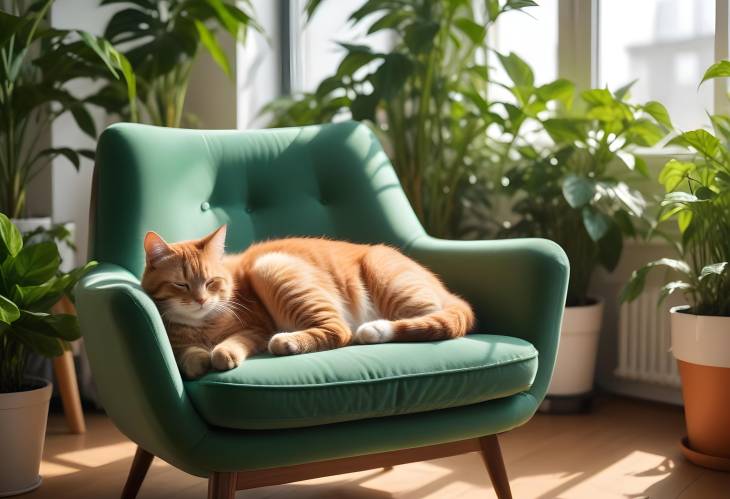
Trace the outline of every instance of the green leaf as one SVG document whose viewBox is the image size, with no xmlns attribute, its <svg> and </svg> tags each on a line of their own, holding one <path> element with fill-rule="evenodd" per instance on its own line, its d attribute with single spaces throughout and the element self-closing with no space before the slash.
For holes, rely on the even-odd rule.
<svg viewBox="0 0 730 499">
<path fill-rule="evenodd" d="M 576 141 L 583 141 L 586 135 L 586 130 L 585 121 L 567 118 L 549 118 L 542 123 L 545 130 L 550 136 L 556 144 L 572 143 Z"/>
<path fill-rule="evenodd" d="M 606 215 L 602 213 L 590 206 L 585 206 L 582 210 L 583 223 L 586 230 L 593 241 L 597 242 L 602 239 L 606 235 L 613 224 L 612 220 Z"/>
<path fill-rule="evenodd" d="M 673 281 L 666 284 L 661 288 L 658 303 L 657 305 L 660 306 L 666 299 L 669 296 L 678 290 L 688 290 L 692 288 L 691 284 L 683 281 Z"/>
<path fill-rule="evenodd" d="M 15 303 L 8 298 L 0 294 L 0 323 L 11 324 L 15 321 L 20 317 L 20 311 Z"/>
<path fill-rule="evenodd" d="M 666 163 L 659 175 L 658 180 L 664 187 L 667 192 L 672 191 L 678 187 L 687 176 L 688 174 L 696 169 L 696 165 L 691 162 L 684 162 L 674 159 L 672 159 Z"/>
<path fill-rule="evenodd" d="M 431 21 L 414 23 L 405 28 L 404 41 L 409 50 L 415 53 L 421 53 L 430 51 L 432 47 L 434 38 L 435 38 L 440 28 L 439 22 Z"/>
<path fill-rule="evenodd" d="M 561 101 L 566 107 L 570 107 L 574 98 L 575 85 L 567 79 L 559 79 L 543 85 L 537 88 L 537 94 L 540 99 L 547 102 L 547 101 L 556 100 Z"/>
<path fill-rule="evenodd" d="M 653 117 L 656 121 L 669 129 L 673 128 L 669 114 L 667 110 L 664 105 L 657 101 L 650 101 L 643 106 L 643 110 Z"/>
<path fill-rule="evenodd" d="M 534 75 L 529 65 L 522 59 L 514 53 L 505 56 L 504 54 L 496 53 L 503 67 L 513 83 L 518 86 L 533 87 L 534 85 Z"/>
<path fill-rule="evenodd" d="M 205 25 L 204 23 L 195 18 L 194 23 L 200 38 L 201 43 L 205 46 L 212 58 L 228 77 L 232 77 L 230 64 L 228 58 L 216 38 Z"/>
<path fill-rule="evenodd" d="M 572 208 L 580 208 L 589 203 L 594 198 L 596 187 L 595 182 L 585 177 L 572 174 L 568 174 L 565 178 L 562 185 L 563 196 Z"/>
<path fill-rule="evenodd" d="M 60 262 L 60 258 L 56 244 L 50 241 L 46 241 L 24 247 L 13 260 L 9 270 L 10 278 L 14 283 L 22 285 L 39 285 L 51 279 L 57 273 Z M 3 271 L 6 271 L 4 264 Z"/>
<path fill-rule="evenodd" d="M 661 205 L 666 206 L 672 205 L 680 203 L 692 203 L 700 201 L 695 195 L 682 191 L 676 191 L 674 192 L 670 192 L 665 195 Z"/>
<path fill-rule="evenodd" d="M 335 78 L 340 79 L 345 76 L 352 77 L 356 71 L 376 59 L 381 57 L 381 55 L 375 53 L 358 51 L 356 52 L 351 52 L 346 55 L 341 62 L 338 67 Z"/>
<path fill-rule="evenodd" d="M 64 147 L 65 148 L 51 148 L 42 150 L 38 155 L 51 155 L 55 156 L 59 155 L 64 156 L 67 160 L 73 164 L 74 168 L 78 171 L 80 167 L 80 159 L 78 153 L 72 149 Z"/>
<path fill-rule="evenodd" d="M 599 260 L 604 268 L 610 272 L 614 271 L 618 264 L 622 253 L 623 243 L 623 238 L 620 228 L 613 222 L 609 222 L 609 227 L 606 233 L 598 242 Z"/>
<path fill-rule="evenodd" d="M 454 19 L 454 25 L 468 37 L 475 44 L 481 44 L 486 36 L 486 27 L 477 23 L 470 19 L 465 17 Z"/>
<path fill-rule="evenodd" d="M 671 140 L 669 143 L 693 148 L 701 154 L 707 157 L 714 157 L 720 147 L 720 143 L 719 140 L 707 131 L 703 129 L 698 129 L 683 133 Z"/>
<path fill-rule="evenodd" d="M 660 140 L 665 136 L 665 132 L 657 125 L 651 121 L 644 119 L 638 119 L 632 123 L 627 132 L 627 139 L 638 145 L 648 147 L 655 145 Z"/>
<path fill-rule="evenodd" d="M 638 80 L 639 79 L 635 79 L 630 82 L 616 90 L 614 93 L 616 100 L 623 101 L 629 95 L 629 91 Z"/>
<path fill-rule="evenodd" d="M 8 332 L 12 333 L 13 338 L 20 342 L 30 350 L 40 355 L 52 358 L 63 354 L 64 350 L 63 344 L 60 339 L 42 334 L 19 323 L 21 322 L 17 320 L 12 326 Z"/>
<path fill-rule="evenodd" d="M 66 341 L 73 341 L 79 338 L 80 334 L 77 316 L 66 314 L 55 314 L 32 312 L 23 311 L 21 322 L 22 326 L 45 336 L 56 338 Z"/>
<path fill-rule="evenodd" d="M 615 100 L 613 96 L 608 89 L 591 89 L 590 90 L 586 90 L 581 93 L 581 97 L 585 102 L 591 106 L 612 106 L 615 104 Z"/>
<path fill-rule="evenodd" d="M 720 262 L 718 263 L 710 264 L 703 267 L 698 278 L 702 280 L 709 276 L 721 276 L 725 271 L 729 262 Z"/>
<path fill-rule="evenodd" d="M 0 252 L 0 264 L 7 256 L 14 257 L 21 251 L 23 245 L 23 241 L 21 233 L 5 214 L 0 213 L 0 238 L 3 244 L 2 249 Z"/>
<path fill-rule="evenodd" d="M 396 10 L 387 13 L 372 24 L 369 28 L 367 33 L 370 34 L 386 29 L 394 29 L 398 28 L 399 24 L 410 17 L 410 13 L 405 10 Z"/>
<path fill-rule="evenodd" d="M 96 139 L 96 127 L 91 115 L 83 104 L 77 104 L 68 108 L 80 129 L 87 135 L 93 139 Z"/>
<path fill-rule="evenodd" d="M 690 276 L 691 270 L 688 264 L 680 260 L 664 258 L 649 263 L 633 272 L 629 281 L 622 291 L 620 298 L 620 302 L 630 302 L 637 298 L 644 288 L 647 275 L 650 270 L 659 266 L 665 266 L 683 274 Z"/>
<path fill-rule="evenodd" d="M 706 81 L 710 79 L 725 77 L 730 77 L 730 61 L 722 60 L 712 65 L 707 69 L 702 78 L 700 85 Z"/>
</svg>

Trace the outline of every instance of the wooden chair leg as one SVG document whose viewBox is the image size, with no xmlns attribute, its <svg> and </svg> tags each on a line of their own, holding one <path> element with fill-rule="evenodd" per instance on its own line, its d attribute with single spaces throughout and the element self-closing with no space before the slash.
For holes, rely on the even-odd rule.
<svg viewBox="0 0 730 499">
<path fill-rule="evenodd" d="M 82 408 L 73 355 L 70 351 L 65 351 L 61 356 L 53 358 L 53 367 L 60 394 L 67 423 L 71 432 L 75 434 L 80 434 L 85 433 L 86 429 L 85 420 Z M 68 298 L 64 296 L 52 308 L 52 312 L 60 314 L 70 314 L 75 315 L 75 308 Z"/>
<path fill-rule="evenodd" d="M 122 492 L 121 499 L 135 499 L 152 462 L 154 456 L 150 453 L 138 446 L 130 469 L 128 477 Z"/>
<path fill-rule="evenodd" d="M 75 434 L 81 434 L 85 432 L 86 428 L 84 414 L 82 408 L 72 352 L 66 350 L 63 354 L 53 359 L 53 367 L 60 394 L 67 423 L 71 432 Z"/>
<path fill-rule="evenodd" d="M 234 499 L 237 486 L 237 474 L 234 472 L 213 472 L 210 476 L 208 482 L 208 499 Z"/>
<path fill-rule="evenodd" d="M 482 456 L 497 496 L 500 499 L 512 499 L 511 491 L 508 478 L 506 472 L 498 439 L 496 435 L 490 435 L 479 439 Z"/>
</svg>

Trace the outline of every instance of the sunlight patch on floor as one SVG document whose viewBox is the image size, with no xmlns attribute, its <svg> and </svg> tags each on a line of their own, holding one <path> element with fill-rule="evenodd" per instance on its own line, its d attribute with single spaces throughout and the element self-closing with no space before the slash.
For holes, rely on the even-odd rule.
<svg viewBox="0 0 730 499">
<path fill-rule="evenodd" d="M 66 475 L 80 471 L 80 469 L 78 468 L 68 466 L 43 460 L 41 462 L 39 474 L 46 479 L 54 477 Z"/>
<path fill-rule="evenodd" d="M 135 451 L 136 447 L 132 442 L 126 441 L 118 443 L 104 446 L 93 447 L 86 449 L 62 453 L 55 456 L 56 459 L 65 461 L 69 463 L 91 468 L 103 466 L 116 461 L 122 456 L 133 455 Z"/>
</svg>

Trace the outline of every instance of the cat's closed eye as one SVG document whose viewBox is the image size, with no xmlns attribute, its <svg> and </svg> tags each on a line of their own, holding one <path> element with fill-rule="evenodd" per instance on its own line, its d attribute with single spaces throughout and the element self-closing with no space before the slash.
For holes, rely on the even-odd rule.
<svg viewBox="0 0 730 499">
<path fill-rule="evenodd" d="M 173 282 L 172 284 L 176 287 L 180 288 L 181 289 L 189 289 L 189 287 L 187 283 L 179 282 Z"/>
</svg>

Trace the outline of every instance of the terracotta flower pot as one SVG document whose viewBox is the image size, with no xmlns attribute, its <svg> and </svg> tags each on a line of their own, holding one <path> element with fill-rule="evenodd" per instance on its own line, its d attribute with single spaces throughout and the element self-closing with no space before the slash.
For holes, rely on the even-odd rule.
<svg viewBox="0 0 730 499">
<path fill-rule="evenodd" d="M 720 470 L 730 471 L 730 317 L 704 316 L 691 314 L 688 307 L 676 307 L 671 310 L 672 350 L 679 366 L 685 410 L 688 437 L 682 442 L 682 451 L 688 459 L 698 465 Z"/>
</svg>

